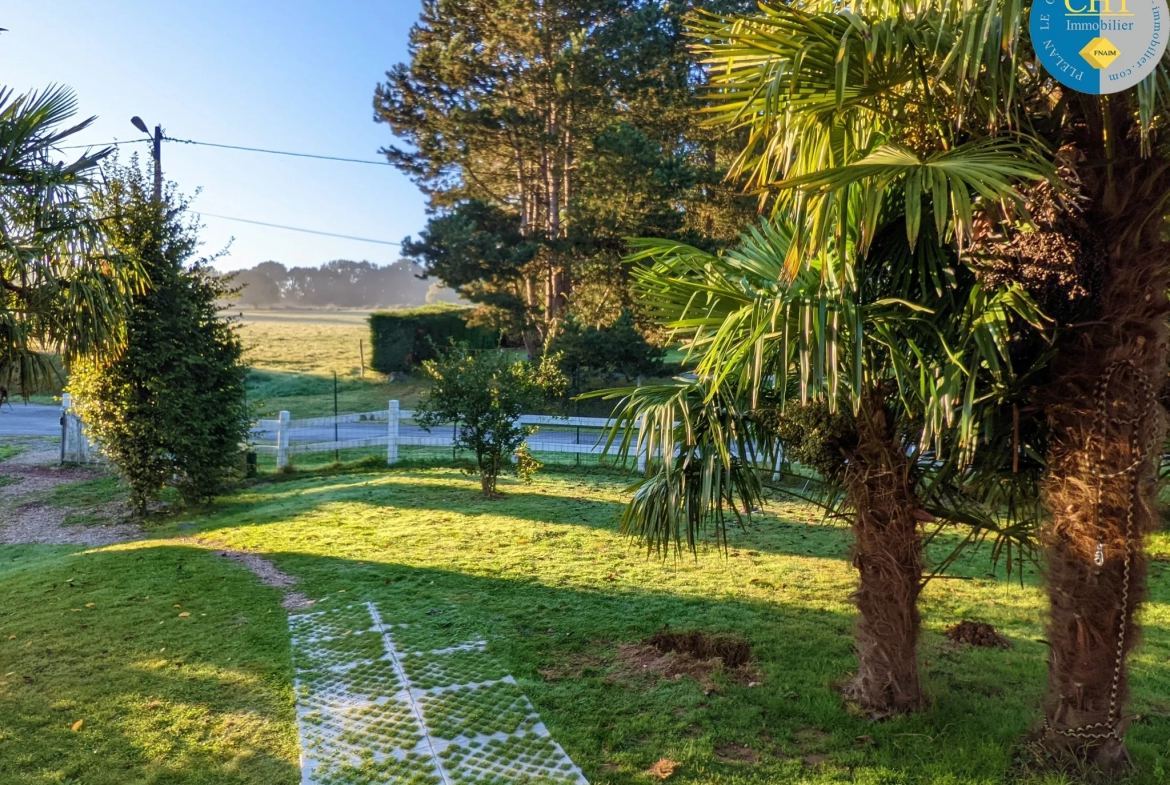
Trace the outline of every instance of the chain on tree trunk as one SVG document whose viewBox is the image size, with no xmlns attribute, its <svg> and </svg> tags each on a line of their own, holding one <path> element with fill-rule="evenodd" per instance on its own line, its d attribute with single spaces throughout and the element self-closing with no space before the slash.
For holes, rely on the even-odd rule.
<svg viewBox="0 0 1170 785">
<path fill-rule="evenodd" d="M 1107 481 L 1125 477 L 1128 481 L 1126 511 L 1123 532 L 1123 575 L 1119 606 L 1118 634 L 1113 672 L 1110 686 L 1107 720 L 1070 728 L 1054 728 L 1047 717 L 1043 726 L 1048 733 L 1087 741 L 1113 739 L 1122 742 L 1124 737 L 1120 714 L 1121 708 L 1120 694 L 1125 665 L 1130 593 L 1134 553 L 1134 510 L 1138 500 L 1141 464 L 1150 453 L 1154 434 L 1150 428 L 1142 428 L 1143 423 L 1149 422 L 1155 394 L 1146 373 L 1130 359 L 1122 359 L 1110 364 L 1097 385 L 1095 433 L 1099 438 L 1097 465 L 1089 469 L 1095 481 L 1095 505 L 1094 514 L 1099 536 L 1094 553 L 1094 565 L 1099 568 L 1105 564 L 1104 544 L 1105 536 L 1102 520 L 1103 485 Z M 1111 417 L 1109 413 L 1109 386 L 1124 368 L 1131 370 L 1136 382 L 1134 396 L 1140 403 L 1130 417 Z M 1108 425 L 1117 428 L 1129 428 L 1130 461 L 1124 468 L 1114 472 L 1103 471 L 1101 467 L 1107 465 Z"/>
</svg>

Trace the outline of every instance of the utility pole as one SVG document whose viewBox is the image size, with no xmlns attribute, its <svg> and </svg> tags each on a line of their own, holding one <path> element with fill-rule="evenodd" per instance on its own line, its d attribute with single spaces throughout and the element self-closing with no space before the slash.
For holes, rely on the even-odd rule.
<svg viewBox="0 0 1170 785">
<path fill-rule="evenodd" d="M 154 131 L 153 151 L 154 161 L 154 199 L 156 203 L 161 201 L 162 195 L 162 179 L 161 156 L 161 150 L 163 134 L 161 125 L 156 125 Z"/>
<path fill-rule="evenodd" d="M 152 156 L 154 160 L 154 191 L 153 196 L 156 203 L 161 202 L 162 192 L 161 148 L 163 139 L 163 133 L 161 125 L 156 125 L 154 131 Z M 149 134 L 149 130 L 143 120 L 137 116 L 133 116 L 131 121 L 135 128 L 144 133 Z"/>
</svg>

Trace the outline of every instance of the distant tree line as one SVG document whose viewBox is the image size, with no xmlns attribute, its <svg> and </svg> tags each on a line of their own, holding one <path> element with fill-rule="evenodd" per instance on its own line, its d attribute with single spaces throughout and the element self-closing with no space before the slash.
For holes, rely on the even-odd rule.
<svg viewBox="0 0 1170 785">
<path fill-rule="evenodd" d="M 334 260 L 317 267 L 288 267 L 276 261 L 265 261 L 252 268 L 233 272 L 235 284 L 242 288 L 239 304 L 262 307 L 291 306 L 314 307 L 359 308 L 414 306 L 436 301 L 454 301 L 458 297 L 434 281 L 420 280 L 423 269 L 409 260 L 401 260 L 389 265 L 377 265 L 366 261 Z"/>
</svg>

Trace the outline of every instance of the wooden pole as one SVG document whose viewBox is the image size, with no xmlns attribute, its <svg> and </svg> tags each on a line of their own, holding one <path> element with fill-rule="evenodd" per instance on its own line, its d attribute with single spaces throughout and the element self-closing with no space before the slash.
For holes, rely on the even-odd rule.
<svg viewBox="0 0 1170 785">
<path fill-rule="evenodd" d="M 364 380 L 364 351 L 363 340 L 359 338 L 359 343 L 360 371 L 360 375 Z"/>
</svg>

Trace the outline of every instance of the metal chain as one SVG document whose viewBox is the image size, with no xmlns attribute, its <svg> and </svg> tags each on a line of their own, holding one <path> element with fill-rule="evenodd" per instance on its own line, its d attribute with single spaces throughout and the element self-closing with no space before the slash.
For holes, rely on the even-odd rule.
<svg viewBox="0 0 1170 785">
<path fill-rule="evenodd" d="M 1101 530 L 1102 481 L 1131 475 L 1124 531 L 1124 557 L 1122 593 L 1120 599 L 1120 619 L 1114 671 L 1111 683 L 1108 720 L 1074 728 L 1056 730 L 1045 718 L 1044 727 L 1050 733 L 1081 739 L 1124 739 L 1118 727 L 1119 711 L 1118 699 L 1125 658 L 1125 643 L 1128 630 L 1128 611 L 1133 554 L 1132 549 L 1135 504 L 1138 491 L 1138 470 L 1147 452 L 1140 425 L 1149 414 L 1153 393 L 1147 374 L 1129 359 L 1115 361 L 1107 368 L 1098 383 L 1096 392 L 1097 406 L 1095 425 L 1101 438 L 1098 459 L 1098 467 L 1104 465 L 1106 458 L 1106 425 L 1131 426 L 1130 441 L 1131 464 L 1117 472 L 1107 473 L 1094 466 L 1089 471 L 1096 479 L 1096 502 L 1094 512 L 1100 537 Z M 1107 389 L 1119 369 L 1127 365 L 1137 377 L 1137 395 L 1141 403 L 1136 413 L 1129 419 L 1109 418 Z M 1098 553 L 1102 552 L 1102 541 L 1098 540 Z"/>
</svg>

